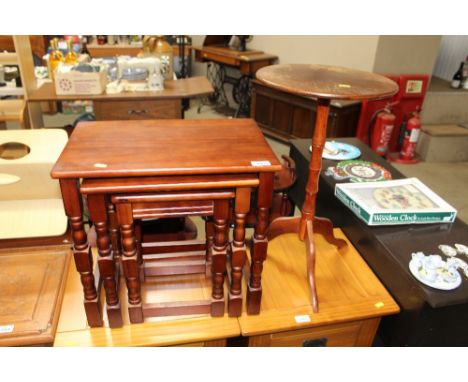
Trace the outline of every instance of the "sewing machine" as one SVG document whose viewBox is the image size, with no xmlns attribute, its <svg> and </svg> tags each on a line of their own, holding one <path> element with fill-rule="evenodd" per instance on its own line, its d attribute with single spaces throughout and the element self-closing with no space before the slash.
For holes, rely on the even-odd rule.
<svg viewBox="0 0 468 382">
<path fill-rule="evenodd" d="M 145 90 L 149 89 L 152 90 L 164 90 L 164 74 L 166 70 L 165 66 L 158 57 L 148 57 L 140 58 L 136 57 L 120 56 L 117 61 L 117 76 L 118 80 L 126 80 L 130 81 L 135 80 L 143 80 L 147 81 Z M 134 90 L 139 90 L 138 88 Z"/>
</svg>

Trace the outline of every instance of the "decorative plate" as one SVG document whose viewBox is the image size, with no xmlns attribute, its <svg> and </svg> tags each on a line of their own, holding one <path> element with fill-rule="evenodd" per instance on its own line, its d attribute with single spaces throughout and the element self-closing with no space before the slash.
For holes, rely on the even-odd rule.
<svg viewBox="0 0 468 382">
<path fill-rule="evenodd" d="M 361 155 L 361 151 L 355 146 L 348 144 L 335 141 L 327 141 L 324 146 L 322 157 L 326 159 L 337 160 L 348 160 L 357 158 Z M 312 152 L 312 146 L 310 146 L 308 150 Z"/>
<path fill-rule="evenodd" d="M 451 290 L 455 289 L 461 285 L 462 280 L 461 276 L 457 270 L 453 270 L 450 272 L 450 277 L 444 277 L 444 273 L 449 274 L 448 270 L 444 268 L 438 268 L 438 274 L 434 281 L 427 279 L 425 275 L 424 268 L 419 260 L 413 258 L 409 264 L 409 268 L 414 277 L 419 281 L 424 284 L 433 288 L 441 290 Z"/>
<path fill-rule="evenodd" d="M 328 167 L 326 174 L 331 175 L 338 180 L 348 179 L 351 182 L 364 182 L 383 181 L 392 179 L 390 172 L 378 164 L 371 162 L 359 160 L 349 160 L 340 162 L 334 167 Z"/>
</svg>

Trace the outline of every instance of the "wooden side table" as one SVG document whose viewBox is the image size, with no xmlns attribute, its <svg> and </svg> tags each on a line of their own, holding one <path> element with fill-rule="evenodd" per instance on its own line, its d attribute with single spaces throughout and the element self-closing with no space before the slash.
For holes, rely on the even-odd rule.
<svg viewBox="0 0 468 382">
<path fill-rule="evenodd" d="M 341 239 L 336 239 L 333 235 L 331 220 L 315 217 L 315 203 L 318 191 L 318 184 L 322 163 L 322 154 L 325 142 L 330 104 L 331 100 L 353 100 L 376 99 L 389 97 L 398 91 L 398 87 L 394 81 L 380 75 L 346 68 L 322 65 L 291 64 L 293 65 L 274 65 L 260 69 L 257 73 L 257 78 L 273 88 L 299 95 L 317 98 L 317 115 L 314 132 L 311 144 L 312 152 L 306 189 L 306 198 L 299 218 L 283 218 L 277 219 L 269 227 L 268 236 L 270 240 L 287 232 L 293 232 L 298 234 L 301 240 L 306 240 L 306 249 L 308 256 L 307 266 L 311 300 L 314 311 L 318 312 L 318 303 L 314 277 L 315 261 L 315 247 L 312 239 L 314 231 L 324 234 L 328 241 L 342 248 L 347 244 Z"/>
<path fill-rule="evenodd" d="M 274 172 L 282 170 L 279 162 L 254 121 L 247 119 L 241 120 L 193 120 L 109 121 L 80 123 L 76 128 L 62 154 L 52 170 L 52 177 L 59 179 L 66 212 L 71 224 L 76 267 L 81 276 L 85 299 L 84 303 L 90 326 L 102 326 L 101 309 L 93 272 L 93 261 L 83 225 L 83 212 L 79 179 L 145 178 L 150 177 L 209 176 L 236 174 L 255 174 L 259 181 L 257 202 L 258 214 L 253 241 L 253 251 L 248 296 L 249 313 L 259 313 L 262 292 L 261 281 L 263 262 L 266 258 L 267 246 L 266 230 L 268 223 L 268 211 L 272 201 L 273 180 Z"/>
</svg>

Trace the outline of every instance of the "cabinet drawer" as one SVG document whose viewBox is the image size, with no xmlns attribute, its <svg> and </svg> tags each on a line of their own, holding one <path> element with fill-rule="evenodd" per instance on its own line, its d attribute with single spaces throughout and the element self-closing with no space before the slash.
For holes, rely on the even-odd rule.
<svg viewBox="0 0 468 382">
<path fill-rule="evenodd" d="M 149 119 L 177 119 L 182 117 L 181 110 L 181 103 L 179 99 L 162 99 L 164 100 L 122 101 L 94 101 L 94 110 L 97 120 L 126 120 Z"/>
<path fill-rule="evenodd" d="M 258 336 L 249 337 L 249 346 L 270 346 L 283 347 L 292 346 L 296 347 L 307 346 L 343 346 L 347 347 L 354 346 L 371 346 L 379 323 L 381 319 L 378 318 L 332 325 L 329 325 L 311 328 L 287 331 Z"/>
</svg>

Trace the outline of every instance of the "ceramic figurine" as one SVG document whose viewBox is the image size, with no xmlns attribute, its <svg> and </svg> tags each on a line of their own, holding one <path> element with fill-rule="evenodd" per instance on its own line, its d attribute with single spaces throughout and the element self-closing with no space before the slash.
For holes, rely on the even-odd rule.
<svg viewBox="0 0 468 382">
<path fill-rule="evenodd" d="M 467 263 L 463 260 L 460 259 L 456 257 L 452 257 L 447 260 L 447 264 L 454 266 L 457 268 L 458 268 L 462 269 L 466 277 L 468 277 L 468 263 Z"/>
<path fill-rule="evenodd" d="M 462 268 L 466 276 L 468 271 L 468 264 L 461 260 L 454 258 L 450 258 L 446 261 L 443 261 L 441 255 L 431 255 L 425 256 L 423 252 L 412 253 L 412 258 L 409 264 L 410 271 L 418 280 L 426 285 L 437 289 L 446 290 L 456 289 L 460 285 L 462 280 L 457 268 Z M 463 268 L 463 263 L 467 265 L 467 267 Z"/>
<path fill-rule="evenodd" d="M 458 244 L 458 242 L 455 246 L 457 253 L 462 254 L 466 256 L 468 256 L 468 247 L 462 244 Z"/>
<path fill-rule="evenodd" d="M 448 245 L 439 245 L 438 248 L 442 251 L 444 255 L 451 257 L 452 257 L 456 256 L 457 252 L 458 251 L 454 248 Z"/>
</svg>

